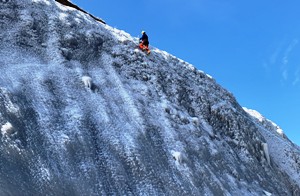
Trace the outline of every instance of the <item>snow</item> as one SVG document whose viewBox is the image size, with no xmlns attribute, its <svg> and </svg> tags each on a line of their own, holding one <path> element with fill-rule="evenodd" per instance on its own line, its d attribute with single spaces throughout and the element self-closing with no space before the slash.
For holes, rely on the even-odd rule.
<svg viewBox="0 0 300 196">
<path fill-rule="evenodd" d="M 46 4 L 47 5 L 51 5 L 49 0 L 32 0 L 33 3 L 41 3 L 41 2 Z"/>
<path fill-rule="evenodd" d="M 8 135 L 12 133 L 13 131 L 13 127 L 11 123 L 10 122 L 6 122 L 3 126 L 2 124 L 1 131 L 2 135 L 5 136 L 3 135 Z"/>
<path fill-rule="evenodd" d="M 244 106 L 244 110 L 249 113 L 249 114 L 257 119 L 262 123 L 267 124 L 273 128 L 271 129 L 278 133 L 281 137 L 285 137 L 284 132 L 278 125 L 262 116 L 260 113 L 254 110 L 248 109 L 245 107 Z"/>
<path fill-rule="evenodd" d="M 151 46 L 152 54 L 148 56 L 137 48 L 137 39 L 123 31 L 95 21 L 85 14 L 51 0 L 26 0 L 22 1 L 10 1 L 10 6 L 0 9 L 0 14 L 6 15 L 14 12 L 16 20 L 3 19 L 1 35 L 4 41 L 0 43 L 0 61 L 1 65 L 0 86 L 0 122 L 2 135 L 6 134 L 10 127 L 6 123 L 10 122 L 18 132 L 11 137 L 1 137 L 0 154 L 0 181 L 12 184 L 10 187 L 0 183 L 0 190 L 7 190 L 19 183 L 18 192 L 10 195 L 44 195 L 50 192 L 56 195 L 245 195 L 261 195 L 264 189 L 278 195 L 290 194 L 290 179 L 286 178 L 281 172 L 290 176 L 299 187 L 299 149 L 294 147 L 285 137 L 281 129 L 252 111 L 260 120 L 251 119 L 240 107 L 232 94 L 215 82 L 211 76 L 175 56 Z M 267 148 L 271 156 L 268 161 Z"/>
<path fill-rule="evenodd" d="M 86 87 L 90 89 L 92 88 L 92 81 L 91 77 L 87 76 L 83 76 L 82 79 L 83 82 L 85 86 Z"/>
<path fill-rule="evenodd" d="M 272 196 L 272 194 L 266 191 L 263 191 L 266 196 Z"/>
<path fill-rule="evenodd" d="M 183 160 L 182 155 L 180 152 L 172 150 L 171 152 L 174 159 L 180 164 L 181 164 Z"/>
<path fill-rule="evenodd" d="M 243 109 L 252 116 L 259 120 L 261 122 L 265 119 L 260 113 L 254 110 L 249 109 L 245 107 Z"/>
<path fill-rule="evenodd" d="M 300 169 L 299 171 L 300 166 L 299 162 L 300 158 L 300 151 L 298 147 L 287 139 L 283 137 L 282 131 L 278 132 L 279 128 L 281 130 L 276 124 L 262 116 L 260 113 L 254 110 L 250 110 L 244 107 L 244 110 L 250 114 L 253 118 L 257 120 L 257 126 L 259 126 L 261 133 L 264 137 L 266 139 L 269 151 L 270 156 L 273 161 L 282 168 L 283 172 L 284 170 L 300 187 Z"/>
</svg>

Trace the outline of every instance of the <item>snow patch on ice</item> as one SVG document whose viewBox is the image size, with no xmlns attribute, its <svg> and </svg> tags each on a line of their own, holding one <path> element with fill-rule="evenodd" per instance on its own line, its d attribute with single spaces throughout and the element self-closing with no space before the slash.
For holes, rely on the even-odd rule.
<svg viewBox="0 0 300 196">
<path fill-rule="evenodd" d="M 122 30 L 120 30 L 116 28 L 110 27 L 112 26 L 105 25 L 104 27 L 110 31 L 115 39 L 116 39 L 120 42 L 130 41 L 134 42 L 134 38 L 128 33 Z"/>
<path fill-rule="evenodd" d="M 1 131 L 2 135 L 4 136 L 5 135 L 9 135 L 13 133 L 14 129 L 14 128 L 10 122 L 6 122 L 3 126 L 2 124 Z"/>
<path fill-rule="evenodd" d="M 255 110 L 250 109 L 243 107 L 244 110 L 252 116 L 259 120 L 261 122 L 265 119 L 260 113 Z"/>
<path fill-rule="evenodd" d="M 280 128 L 279 128 L 276 130 L 279 135 L 283 136 L 284 134 L 283 130 Z"/>
<path fill-rule="evenodd" d="M 264 190 L 265 191 L 263 191 L 266 196 L 272 196 L 272 193 L 270 193 Z"/>
<path fill-rule="evenodd" d="M 174 159 L 180 164 L 181 164 L 183 160 L 182 155 L 182 153 L 177 151 L 172 150 L 171 153 Z"/>
<path fill-rule="evenodd" d="M 82 80 L 85 86 L 86 87 L 90 89 L 92 88 L 92 78 L 88 76 L 84 76 L 83 75 Z"/>
<path fill-rule="evenodd" d="M 69 16 L 65 13 L 61 13 L 59 14 L 59 18 L 62 22 L 66 22 L 67 20 L 65 19 Z"/>
<path fill-rule="evenodd" d="M 32 0 L 32 2 L 37 3 L 38 3 L 42 2 L 48 5 L 50 5 L 50 2 L 47 0 Z"/>
<path fill-rule="evenodd" d="M 198 117 L 192 117 L 191 120 L 193 123 L 194 124 L 197 126 L 198 126 L 200 125 L 200 121 Z"/>
<path fill-rule="evenodd" d="M 213 79 L 213 77 L 211 75 L 207 74 L 206 75 L 207 77 L 211 79 Z"/>
</svg>

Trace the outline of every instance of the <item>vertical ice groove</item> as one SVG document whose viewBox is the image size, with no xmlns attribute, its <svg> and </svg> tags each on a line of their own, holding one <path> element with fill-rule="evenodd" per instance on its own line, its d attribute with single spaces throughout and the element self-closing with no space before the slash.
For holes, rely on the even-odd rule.
<svg viewBox="0 0 300 196">
<path fill-rule="evenodd" d="M 143 119 L 142 119 L 131 95 L 130 96 L 130 92 L 126 90 L 125 89 L 120 79 L 118 74 L 117 74 L 112 66 L 112 62 L 111 57 L 110 55 L 104 55 L 102 60 L 107 63 L 105 65 L 106 72 L 108 75 L 107 79 L 111 80 L 119 95 L 123 103 L 123 104 L 127 106 L 125 111 L 130 118 L 130 121 L 133 122 L 135 127 L 139 129 L 141 128 L 142 130 L 143 123 Z"/>
</svg>

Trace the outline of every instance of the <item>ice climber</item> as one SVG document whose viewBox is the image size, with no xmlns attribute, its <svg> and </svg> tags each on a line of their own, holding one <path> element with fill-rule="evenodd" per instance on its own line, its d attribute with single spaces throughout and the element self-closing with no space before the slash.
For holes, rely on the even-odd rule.
<svg viewBox="0 0 300 196">
<path fill-rule="evenodd" d="M 148 37 L 145 31 L 143 31 L 141 32 L 142 36 L 139 40 L 140 41 L 139 48 L 142 49 L 142 50 L 147 52 L 147 54 L 150 54 L 149 43 Z"/>
</svg>

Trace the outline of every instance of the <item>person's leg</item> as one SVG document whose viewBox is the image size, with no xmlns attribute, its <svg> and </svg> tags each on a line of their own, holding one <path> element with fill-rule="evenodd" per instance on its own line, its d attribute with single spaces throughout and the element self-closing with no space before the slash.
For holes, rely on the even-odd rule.
<svg viewBox="0 0 300 196">
<path fill-rule="evenodd" d="M 150 54 L 150 50 L 148 46 L 149 45 L 144 46 L 146 47 L 146 50 L 148 54 Z"/>
<path fill-rule="evenodd" d="M 139 45 L 139 48 L 142 49 L 143 49 L 143 45 L 142 41 Z"/>
</svg>

